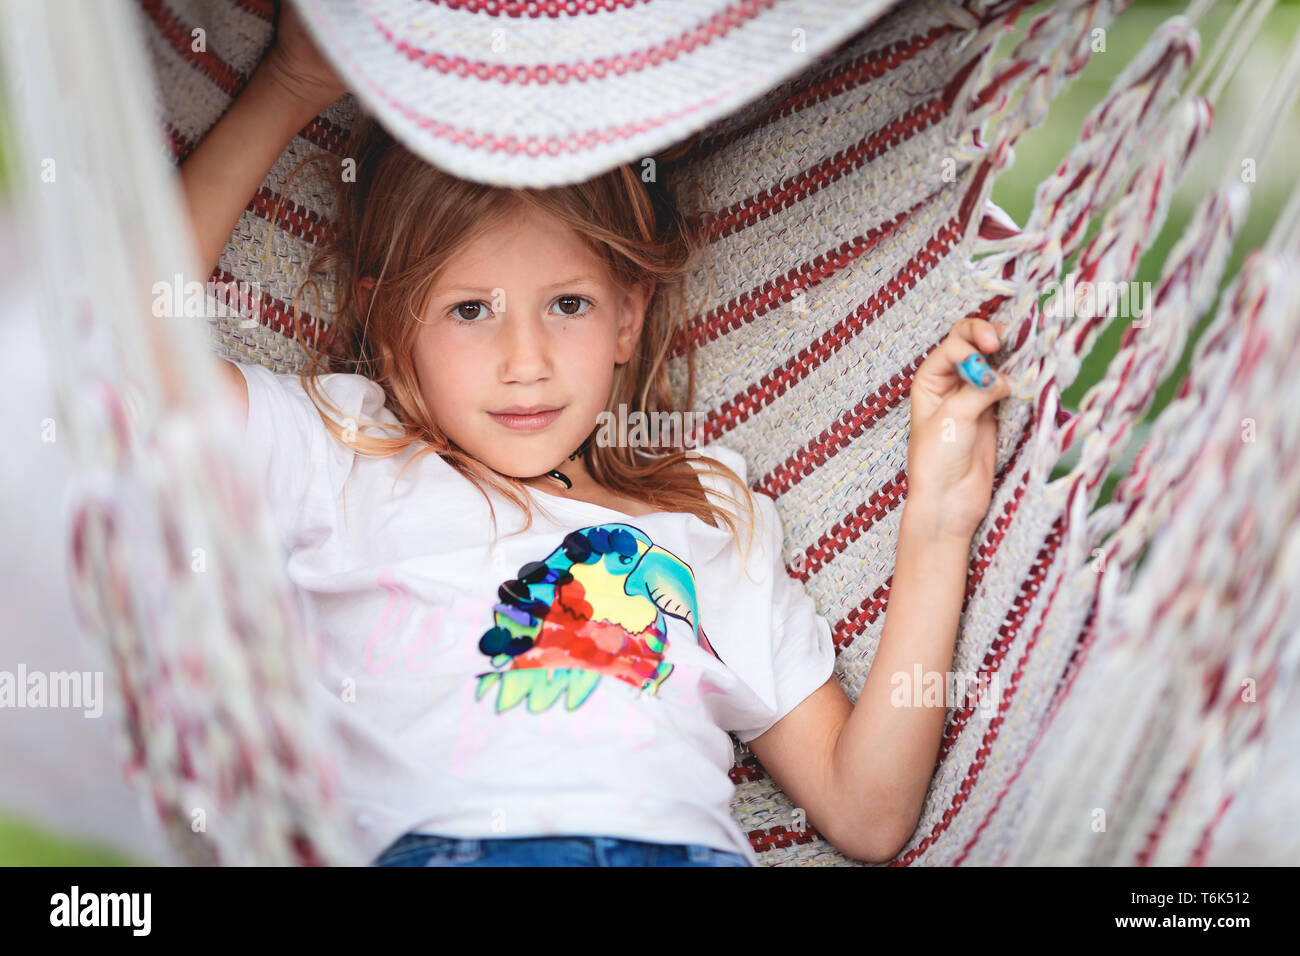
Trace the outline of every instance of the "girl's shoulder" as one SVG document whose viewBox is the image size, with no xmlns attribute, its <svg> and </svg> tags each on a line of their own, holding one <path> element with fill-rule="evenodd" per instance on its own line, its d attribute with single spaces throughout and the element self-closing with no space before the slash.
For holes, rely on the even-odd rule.
<svg viewBox="0 0 1300 956">
<path fill-rule="evenodd" d="M 299 373 L 277 371 L 260 364 L 236 362 L 244 373 L 251 390 L 278 393 L 289 400 L 289 405 L 303 415 L 306 423 L 310 424 L 312 415 L 326 414 L 344 428 L 352 427 L 362 431 L 366 422 L 375 421 L 398 424 L 397 416 L 387 407 L 387 397 L 381 385 L 365 376 L 352 373 L 332 372 L 306 376 L 314 388 L 329 404 L 319 404 L 314 401 Z"/>
<path fill-rule="evenodd" d="M 350 417 L 355 419 L 354 425 L 359 428 L 364 420 L 399 424 L 399 419 L 387 405 L 387 395 L 380 384 L 361 374 L 334 372 L 315 376 L 317 387 L 326 393 L 331 401 Z"/>
<path fill-rule="evenodd" d="M 770 524 L 771 518 L 766 509 L 773 505 L 772 499 L 763 494 L 754 494 L 749 487 L 748 465 L 743 455 L 728 446 L 714 442 L 693 448 L 687 455 L 706 493 L 712 493 L 711 500 L 724 509 L 734 518 L 744 521 L 748 511 L 745 505 L 746 497 L 752 503 L 755 517 L 760 526 Z M 699 462 L 703 458 L 714 459 L 732 470 L 740 480 L 740 488 L 727 476 L 720 474 Z"/>
<path fill-rule="evenodd" d="M 697 459 L 706 457 L 715 459 L 728 467 L 738 475 L 742 482 L 748 482 L 746 459 L 742 455 L 731 448 L 717 442 L 711 442 L 697 447 L 688 451 L 687 456 L 703 480 L 706 476 L 716 481 L 718 476 L 714 475 L 710 470 L 696 463 Z"/>
</svg>

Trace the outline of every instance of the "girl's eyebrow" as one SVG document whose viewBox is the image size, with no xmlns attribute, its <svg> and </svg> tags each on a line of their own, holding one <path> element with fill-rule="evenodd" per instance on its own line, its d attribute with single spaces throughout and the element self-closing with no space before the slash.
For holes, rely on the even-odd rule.
<svg viewBox="0 0 1300 956">
<path fill-rule="evenodd" d="M 594 283 L 599 282 L 599 278 L 595 276 L 586 275 L 565 279 L 543 287 L 541 291 L 547 291 L 565 286 L 586 282 Z M 440 294 L 463 293 L 491 293 L 495 287 L 435 287 L 435 293 Z"/>
</svg>

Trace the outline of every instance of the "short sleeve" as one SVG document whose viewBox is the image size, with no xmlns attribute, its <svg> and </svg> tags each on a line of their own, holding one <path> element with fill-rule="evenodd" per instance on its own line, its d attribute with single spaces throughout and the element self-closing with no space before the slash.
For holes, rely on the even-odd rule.
<svg viewBox="0 0 1300 956">
<path fill-rule="evenodd" d="M 295 527 L 302 511 L 309 482 L 311 464 L 318 456 L 319 444 L 325 433 L 323 422 L 295 374 L 275 373 L 263 366 L 234 362 L 244 375 L 248 396 L 248 413 L 245 437 L 248 443 L 249 464 L 258 469 L 259 483 L 265 490 L 275 523 L 286 531 Z"/>
<path fill-rule="evenodd" d="M 737 575 L 728 574 L 730 598 L 720 610 L 744 636 L 731 648 L 733 656 L 727 658 L 755 694 L 756 704 L 739 706 L 729 714 L 731 732 L 745 745 L 771 728 L 833 676 L 835 654 L 830 624 L 817 610 L 802 582 L 787 573 L 784 556 L 784 528 L 774 500 L 763 493 L 753 493 L 757 517 L 752 548 L 742 572 L 739 554 L 734 558 Z M 742 455 L 725 445 L 711 443 L 694 450 L 701 456 L 712 457 L 732 469 L 743 482 L 749 484 L 747 463 Z M 724 482 L 701 471 L 700 480 L 707 490 L 721 490 Z"/>
<path fill-rule="evenodd" d="M 336 439 L 328 430 L 314 401 L 303 387 L 297 373 L 277 373 L 259 365 L 234 362 L 245 378 L 248 392 L 248 414 L 245 434 L 252 467 L 258 468 L 261 487 L 265 489 L 274 520 L 287 538 L 306 531 L 304 524 L 307 514 L 322 516 L 332 513 L 332 507 L 309 507 L 313 499 L 330 499 L 340 491 L 356 456 L 352 448 Z M 375 434 L 365 422 L 370 419 L 392 423 L 398 420 L 384 406 L 384 390 L 370 379 L 356 374 L 330 373 L 317 377 L 318 388 L 340 411 L 327 410 L 333 420 L 346 428 L 350 423 L 360 433 Z"/>
<path fill-rule="evenodd" d="M 835 659 L 834 645 L 829 621 L 819 613 L 801 581 L 789 575 L 785 568 L 783 527 L 774 501 L 766 495 L 754 494 L 762 521 L 763 559 L 770 562 L 772 569 L 772 593 L 770 626 L 772 681 L 775 697 L 775 718 L 757 730 L 737 731 L 737 736 L 745 745 L 771 728 L 824 684 L 833 674 Z"/>
</svg>

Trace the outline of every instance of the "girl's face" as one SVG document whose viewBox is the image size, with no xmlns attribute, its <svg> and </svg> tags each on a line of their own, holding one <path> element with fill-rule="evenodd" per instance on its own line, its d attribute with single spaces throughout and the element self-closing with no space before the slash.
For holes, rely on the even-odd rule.
<svg viewBox="0 0 1300 956">
<path fill-rule="evenodd" d="M 634 354 L 653 285 L 647 282 L 628 291 L 616 287 L 603 262 L 564 224 L 538 209 L 524 207 L 475 239 L 449 260 L 429 295 L 414 355 L 421 391 L 436 424 L 450 440 L 498 473 L 528 479 L 558 467 L 573 479 L 586 478 L 581 458 L 572 463 L 567 458 L 592 432 L 609 401 L 615 365 L 627 362 Z M 535 430 L 513 429 L 493 415 L 514 407 L 542 406 L 562 409 L 551 423 Z"/>
</svg>

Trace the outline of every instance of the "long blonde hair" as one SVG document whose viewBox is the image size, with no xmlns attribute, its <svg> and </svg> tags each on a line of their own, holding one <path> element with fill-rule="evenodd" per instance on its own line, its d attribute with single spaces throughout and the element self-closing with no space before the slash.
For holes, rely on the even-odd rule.
<svg viewBox="0 0 1300 956">
<path fill-rule="evenodd" d="M 688 409 L 695 389 L 694 352 L 685 328 L 683 279 L 698 263 L 695 236 L 668 187 L 675 165 L 699 137 L 694 137 L 655 157 L 653 182 L 644 182 L 635 165 L 626 164 L 581 184 L 544 189 L 494 187 L 457 178 L 413 155 L 360 107 L 346 155 L 355 161 L 355 182 L 338 176 L 338 232 L 311 261 L 312 274 L 332 267 L 337 280 L 338 306 L 319 350 L 299 340 L 310 357 L 299 378 L 332 435 L 364 456 L 396 455 L 417 441 L 427 445 L 406 463 L 433 451 L 475 485 L 488 501 L 495 539 L 497 516 L 484 486 L 492 487 L 526 513 L 525 531 L 534 518 L 526 485 L 483 464 L 448 439 L 437 426 L 425 405 L 414 363 L 414 348 L 427 296 L 440 271 L 459 248 L 508 215 L 518 202 L 532 205 L 566 223 L 607 266 L 616 283 L 624 289 L 649 278 L 655 281 L 635 356 L 615 369 L 608 410 L 613 414 L 620 406 L 650 416 L 679 411 L 668 378 L 667 357 L 680 331 L 688 368 L 687 393 L 682 403 Z M 593 481 L 619 496 L 639 500 L 662 511 L 691 513 L 715 528 L 725 523 L 739 542 L 739 530 L 729 510 L 709 501 L 684 449 L 651 455 L 634 448 L 589 441 L 583 458 Z M 379 384 L 399 425 L 371 421 L 346 430 L 321 409 L 322 405 L 341 411 L 318 389 L 315 376 L 331 372 L 359 373 Z M 745 504 L 751 542 L 756 505 L 740 477 L 717 458 L 696 456 L 697 465 L 738 485 L 741 497 L 715 491 L 726 501 Z M 368 424 L 399 431 L 395 438 L 358 432 Z M 357 288 L 363 276 L 376 280 L 367 298 Z M 668 302 L 675 291 L 676 309 Z"/>
</svg>

